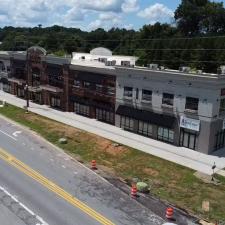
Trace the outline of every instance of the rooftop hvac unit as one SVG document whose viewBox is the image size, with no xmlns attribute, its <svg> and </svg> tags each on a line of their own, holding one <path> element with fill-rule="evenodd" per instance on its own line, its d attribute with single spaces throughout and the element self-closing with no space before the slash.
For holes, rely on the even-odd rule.
<svg viewBox="0 0 225 225">
<path fill-rule="evenodd" d="M 121 66 L 128 67 L 130 67 L 131 66 L 130 61 L 121 61 Z"/>
<path fill-rule="evenodd" d="M 116 60 L 111 60 L 113 61 L 106 61 L 105 64 L 107 66 L 115 66 L 116 64 Z"/>
<path fill-rule="evenodd" d="M 185 67 L 183 66 L 179 68 L 179 70 L 180 72 L 189 73 L 191 69 L 190 67 Z"/>
<path fill-rule="evenodd" d="M 147 67 L 152 70 L 157 70 L 158 68 L 158 64 L 148 64 Z"/>
</svg>

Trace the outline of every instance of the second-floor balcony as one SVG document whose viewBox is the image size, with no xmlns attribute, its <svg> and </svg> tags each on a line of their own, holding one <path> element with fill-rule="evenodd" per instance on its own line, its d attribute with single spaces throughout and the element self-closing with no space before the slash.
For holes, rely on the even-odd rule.
<svg viewBox="0 0 225 225">
<path fill-rule="evenodd" d="M 10 72 L 4 71 L 0 71 L 0 79 L 3 78 L 8 78 L 10 76 Z"/>
<path fill-rule="evenodd" d="M 115 102 L 115 95 L 108 94 L 106 91 L 99 92 L 101 91 L 96 91 L 95 89 L 91 89 L 78 87 L 73 86 L 72 89 L 72 94 L 74 94 L 80 97 L 83 97 L 100 101 L 108 102 L 113 103 Z"/>
</svg>

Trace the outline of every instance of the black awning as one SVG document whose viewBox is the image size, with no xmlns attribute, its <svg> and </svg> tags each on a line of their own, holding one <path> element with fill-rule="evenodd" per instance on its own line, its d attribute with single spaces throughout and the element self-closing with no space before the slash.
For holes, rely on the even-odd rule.
<svg viewBox="0 0 225 225">
<path fill-rule="evenodd" d="M 149 111 L 137 109 L 126 106 L 120 105 L 117 110 L 116 113 L 116 114 L 124 116 L 133 118 L 137 120 L 139 120 L 153 124 L 164 127 L 173 128 L 175 124 L 176 120 L 177 119 L 173 116 L 162 114 L 160 114 Z"/>
</svg>

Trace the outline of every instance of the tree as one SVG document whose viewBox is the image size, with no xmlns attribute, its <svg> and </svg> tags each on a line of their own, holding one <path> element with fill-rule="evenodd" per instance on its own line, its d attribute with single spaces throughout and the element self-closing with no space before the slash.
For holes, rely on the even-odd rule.
<svg viewBox="0 0 225 225">
<path fill-rule="evenodd" d="M 211 2 L 208 0 L 182 0 L 181 4 L 178 7 L 175 12 L 175 18 L 179 30 L 186 35 L 190 36 L 202 34 L 213 34 L 224 33 L 225 29 L 224 20 L 225 22 L 225 10 L 223 6 L 223 3 L 219 3 Z"/>
</svg>

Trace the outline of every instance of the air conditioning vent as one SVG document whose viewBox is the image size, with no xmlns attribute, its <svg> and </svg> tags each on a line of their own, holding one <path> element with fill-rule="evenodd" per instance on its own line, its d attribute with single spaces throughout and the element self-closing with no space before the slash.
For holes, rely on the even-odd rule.
<svg viewBox="0 0 225 225">
<path fill-rule="evenodd" d="M 106 61 L 105 64 L 107 66 L 115 66 L 116 65 L 116 61 L 114 60 L 110 61 Z"/>
<path fill-rule="evenodd" d="M 189 73 L 191 69 L 190 67 L 185 67 L 183 66 L 179 68 L 179 71 L 185 73 Z"/>
<path fill-rule="evenodd" d="M 197 74 L 202 74 L 204 72 L 201 70 L 197 70 Z"/>
<path fill-rule="evenodd" d="M 225 66 L 223 65 L 224 66 L 220 66 L 217 70 L 218 74 L 223 75 L 225 75 Z"/>
<path fill-rule="evenodd" d="M 152 70 L 157 70 L 158 68 L 158 64 L 148 64 L 147 67 Z"/>
</svg>

